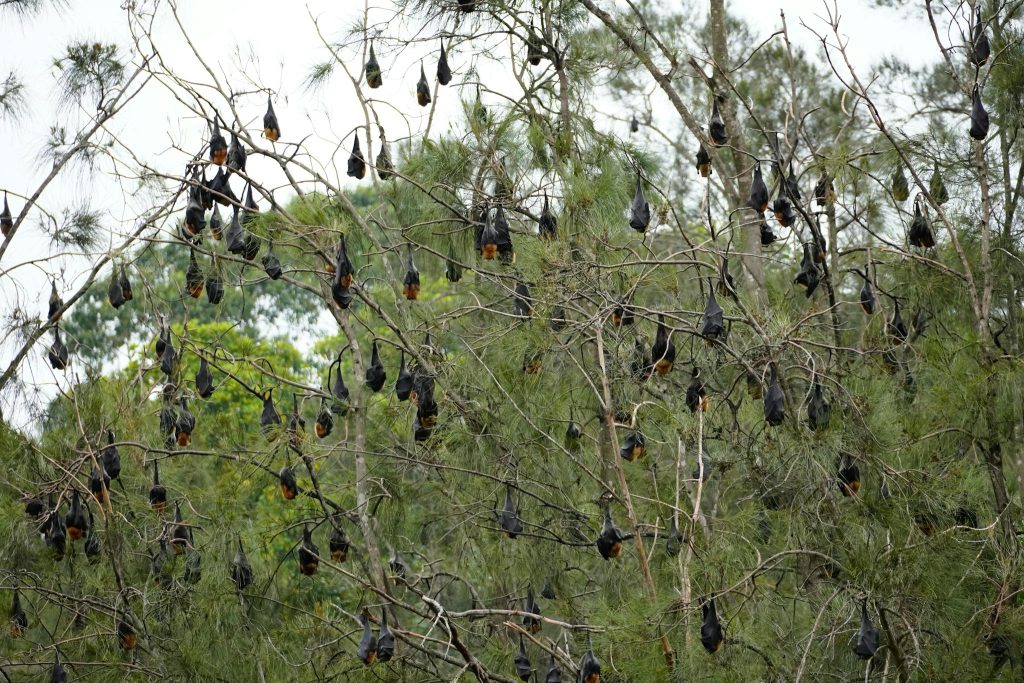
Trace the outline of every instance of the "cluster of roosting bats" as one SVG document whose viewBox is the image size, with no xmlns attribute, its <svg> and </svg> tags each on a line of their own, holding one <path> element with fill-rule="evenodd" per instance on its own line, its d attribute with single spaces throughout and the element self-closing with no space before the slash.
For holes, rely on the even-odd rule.
<svg viewBox="0 0 1024 683">
<path fill-rule="evenodd" d="M 234 130 L 226 140 L 219 117 L 214 115 L 206 148 L 186 168 L 187 203 L 180 237 L 190 252 L 184 290 L 197 300 L 204 292 L 211 306 L 221 303 L 226 286 L 214 251 L 205 275 L 194 250 L 206 235 L 225 244 L 226 251 L 251 263 L 260 255 L 264 241 L 248 228 L 259 211 L 248 179 L 240 200 L 231 188 L 232 175 L 245 174 L 247 153 Z M 75 489 L 57 499 L 26 496 L 25 509 L 58 560 L 64 557 L 68 541 L 83 541 L 85 556 L 95 562 L 103 552 L 87 497 L 102 505 L 108 503 L 111 483 L 120 476 L 121 462 L 113 431 L 107 430 L 107 442 L 93 463 L 88 492 Z M 814 218 L 801 206 L 802 193 L 791 161 L 785 174 L 777 140 L 771 158 L 775 189 L 770 193 L 759 160 L 755 161 L 747 206 L 757 214 L 762 245 L 769 245 L 777 239 L 764 215 L 770 209 L 780 227 L 792 228 L 802 216 L 811 230 L 794 282 L 811 297 L 822 280 L 827 245 Z M 168 448 L 189 446 L 197 423 L 178 375 L 184 344 L 176 349 L 164 320 L 154 347 L 160 371 L 165 375 L 158 422 Z M 170 554 L 186 555 L 184 582 L 193 584 L 201 577 L 201 560 L 179 502 L 175 502 L 173 520 L 166 522 L 155 553 L 150 553 L 153 580 L 164 587 L 171 585 Z M 407 366 L 403 352 L 394 388 L 397 398 L 417 405 L 413 429 L 416 442 L 428 441 L 437 423 L 434 378 L 415 361 Z M 474 209 L 475 247 L 481 259 L 514 264 L 512 233 L 501 201 Z M 663 314 L 658 315 L 655 338 L 650 348 L 638 336 L 630 369 L 638 383 L 673 371 L 677 351 Z M 348 414 L 349 395 L 339 354 L 327 370 L 327 390 L 321 395 L 313 432 L 321 440 L 332 434 L 334 419 Z M 738 294 L 724 258 L 718 283 L 710 287 L 697 332 L 709 347 L 727 341 L 726 316 L 715 295 L 734 299 Z M 375 636 L 367 608 L 358 616 L 363 631 L 356 655 L 365 664 L 392 659 L 396 640 L 383 609 Z M 353 304 L 356 274 L 342 234 L 333 258 L 325 264 L 333 302 L 342 310 Z M 757 377 L 747 377 L 752 393 L 763 400 L 764 421 L 772 428 L 784 423 L 787 405 L 774 363 L 769 364 L 767 392 Z M 710 149 L 727 145 L 729 135 L 714 97 L 707 132 L 696 156 L 696 172 L 706 179 L 713 173 Z M 56 371 L 69 367 L 69 353 L 58 324 L 64 306 L 54 282 L 48 304 L 48 320 L 54 331 L 47 359 Z M 718 651 L 726 639 L 713 594 L 702 600 L 701 642 L 710 654 Z M 936 245 L 924 195 L 918 195 L 907 237 L 911 247 L 930 249 Z M 628 536 L 615 526 L 610 507 L 605 503 L 601 530 L 594 543 L 605 561 L 618 557 Z M 652 213 L 638 169 L 634 197 L 628 209 L 628 227 L 643 234 L 652 227 Z M 805 406 L 807 423 L 812 430 L 823 430 L 829 424 L 830 406 L 815 375 Z M 872 659 L 879 647 L 879 631 L 871 624 L 865 599 L 852 649 L 859 658 Z M 259 427 L 270 441 L 279 438 L 283 422 L 269 390 L 255 390 L 228 374 L 263 401 Z M 298 569 L 303 576 L 317 573 L 321 555 L 308 524 L 297 549 Z M 216 359 L 199 352 L 199 368 L 194 378 L 194 397 L 206 401 L 214 392 Z M 702 370 L 694 366 L 684 399 L 691 413 L 705 412 L 710 402 Z M 124 264 L 113 268 L 107 294 L 110 305 L 118 309 L 134 297 Z M 239 538 L 229 573 L 240 594 L 254 582 L 254 572 Z M 513 540 L 524 531 L 510 484 L 499 516 L 501 530 Z M 383 390 L 388 376 L 375 339 L 363 382 L 372 393 Z M 845 456 L 838 468 L 837 485 L 844 496 L 856 496 L 861 486 L 858 465 Z M 289 449 L 300 455 L 306 424 L 296 401 L 284 427 Z M 977 84 L 973 90 L 970 137 L 983 141 L 990 123 Z M 346 562 L 350 543 L 338 519 L 330 519 L 329 553 L 333 562 Z M 621 444 L 620 456 L 629 463 L 646 456 L 646 436 L 634 425 Z M 536 231 L 541 239 L 556 239 L 559 223 L 545 191 Z M 989 59 L 989 46 L 979 14 L 975 22 L 969 58 L 978 68 Z M 148 503 L 159 515 L 167 514 L 168 495 L 154 460 Z M 895 296 L 886 331 L 894 344 L 906 343 L 910 334 Z M 116 622 L 120 647 L 130 651 L 137 646 L 137 619 L 126 612 Z M 591 647 L 578 663 L 578 682 L 598 683 L 602 668 Z M 405 298 L 414 302 L 420 294 L 420 279 L 410 246 L 402 289 Z M 523 319 L 534 315 L 530 287 L 520 280 L 513 290 L 514 313 Z M 399 178 L 382 131 L 380 151 L 373 167 L 382 181 Z M 861 275 L 860 305 L 869 316 L 879 307 L 868 266 Z M 527 58 L 532 65 L 558 57 L 531 28 Z M 541 631 L 541 610 L 531 588 L 524 606 L 523 624 L 532 634 Z M 278 473 L 281 495 L 289 501 L 300 494 L 295 470 L 289 463 Z M 812 193 L 819 208 L 833 203 L 836 197 L 831 178 L 824 170 Z M 635 325 L 635 309 L 624 300 L 612 309 L 609 321 L 619 329 Z M 371 42 L 364 74 L 369 88 L 381 87 L 383 72 Z M 363 179 L 368 170 L 356 135 L 346 171 L 354 179 Z M 21 635 L 29 622 L 16 589 L 10 615 L 11 634 Z M 910 187 L 901 165 L 893 173 L 889 190 L 898 203 L 909 199 Z M 282 132 L 270 98 L 262 121 L 264 138 L 277 142 Z M 269 245 L 259 262 L 270 279 L 281 279 L 285 267 Z M 521 636 L 513 667 L 523 681 L 535 673 Z M 936 165 L 929 184 L 930 197 L 941 205 L 949 197 Z M 675 513 L 665 546 L 675 556 L 685 541 Z M 442 41 L 435 74 L 442 87 L 451 81 L 452 73 Z M 415 90 L 417 103 L 425 108 L 432 100 L 423 65 Z M 571 420 L 564 435 L 567 448 L 578 450 L 583 429 Z M 5 192 L 0 226 L 6 239 L 14 223 Z M 452 258 L 446 261 L 446 278 L 453 284 L 462 279 L 462 266 Z M 543 679 L 548 683 L 560 683 L 562 674 L 554 655 Z M 556 334 L 567 324 L 564 308 L 552 313 L 551 328 Z M 51 682 L 67 679 L 58 653 L 52 669 Z M 713 463 L 703 457 L 693 477 L 706 480 Z M 540 372 L 540 357 L 526 357 L 524 372 Z M 389 562 L 396 575 L 404 575 L 405 566 L 396 553 Z M 974 511 L 960 510 L 958 520 L 976 527 Z M 925 534 L 933 532 L 933 521 L 922 515 L 916 522 Z M 459 12 L 474 12 L 473 0 L 455 0 Z M 919 314 L 912 324 L 918 335 L 926 323 Z M 556 597 L 549 583 L 540 594 L 549 600 Z M 232 215 L 225 226 L 220 207 L 229 207 Z M 512 196 L 508 188 L 495 188 L 495 196 Z M 483 112 L 478 89 L 475 113 Z M 70 498 L 67 512 L 62 512 L 61 501 Z M 432 349 L 428 335 L 423 347 Z"/>
</svg>

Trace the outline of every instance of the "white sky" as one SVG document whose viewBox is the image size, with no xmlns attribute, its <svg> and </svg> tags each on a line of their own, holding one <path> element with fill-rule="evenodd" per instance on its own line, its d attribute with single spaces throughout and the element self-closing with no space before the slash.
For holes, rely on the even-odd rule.
<svg viewBox="0 0 1024 683">
<path fill-rule="evenodd" d="M 240 61 L 253 78 L 279 91 L 275 104 L 285 139 L 292 140 L 328 127 L 333 138 L 351 139 L 351 132 L 364 118 L 345 75 L 337 74 L 323 93 L 307 93 L 301 84 L 312 65 L 326 58 L 310 16 L 317 17 L 328 39 L 340 39 L 361 15 L 364 3 L 357 0 L 312 0 L 304 4 L 287 0 L 179 0 L 182 20 L 205 59 L 220 66 L 224 74 L 234 74 Z M 0 11 L 0 34 L 3 44 L 0 78 L 13 68 L 28 85 L 28 115 L 18 122 L 0 121 L 2 148 L 0 187 L 27 195 L 48 172 L 37 160 L 53 121 L 61 121 L 54 96 L 53 60 L 71 40 L 113 40 L 125 47 L 130 37 L 119 0 L 72 0 L 64 13 L 48 11 L 24 22 Z M 893 55 L 916 66 L 937 54 L 921 7 L 897 11 L 872 9 L 870 0 L 836 0 L 853 63 L 866 76 L 881 58 Z M 170 145 L 184 139 L 191 149 L 198 149 L 205 132 L 201 121 L 181 118 L 183 112 L 158 85 L 137 101 L 115 125 L 119 137 L 140 150 L 146 161 L 168 172 L 180 173 L 185 157 Z M 32 218 L 22 226 L 0 265 L 0 314 L 17 303 L 43 314 L 48 289 L 44 272 L 37 266 L 19 267 L 14 274 L 17 285 L 4 270 L 46 255 L 49 241 Z M 761 41 L 780 26 L 779 12 L 784 9 L 793 41 L 820 59 L 820 45 L 804 24 L 825 32 L 823 0 L 730 0 L 728 10 L 748 20 Z M 109 212 L 105 220 L 115 230 L 146 208 L 144 199 L 126 201 L 111 177 L 89 177 L 75 172 L 44 195 L 43 205 L 55 212 L 98 192 L 100 199 L 92 204 Z M 407 114 L 413 112 L 412 126 L 424 125 L 426 112 L 411 104 L 420 58 L 424 56 L 429 80 L 433 81 L 437 44 L 408 46 L 398 57 L 378 52 L 385 74 L 385 86 L 372 93 L 377 99 L 395 103 Z M 196 66 L 172 24 L 165 20 L 156 30 L 164 58 L 187 72 Z M 461 55 L 449 55 L 456 79 L 441 91 L 433 132 L 447 128 L 446 119 L 459 107 L 456 86 L 463 75 Z M 53 376 L 44 360 L 46 344 L 41 344 L 23 370 L 30 382 L 53 383 Z M 379 108 L 391 141 L 412 134 L 398 110 Z M 372 0 L 370 23 L 390 17 L 388 0 Z M 259 128 L 266 99 L 257 95 L 250 103 L 253 128 Z M 706 0 L 689 0 L 687 13 L 703 23 Z M 391 24 L 387 33 L 411 35 L 412 27 Z M 68 263 L 65 290 L 71 290 L 77 268 Z M 5 368 L 10 350 L 0 348 L 0 364 Z M 357 70 L 362 60 L 349 53 L 350 66 Z M 12 210 L 17 214 L 24 202 L 12 199 Z M 615 0 L 601 0 L 602 7 L 612 9 Z M 0 400 L 4 414 L 11 415 L 11 406 Z M 333 142 L 311 138 L 309 146 Z M 60 269 L 60 263 L 43 266 L 50 272 Z M 259 56 L 255 63 L 247 59 L 253 52 Z"/>
</svg>

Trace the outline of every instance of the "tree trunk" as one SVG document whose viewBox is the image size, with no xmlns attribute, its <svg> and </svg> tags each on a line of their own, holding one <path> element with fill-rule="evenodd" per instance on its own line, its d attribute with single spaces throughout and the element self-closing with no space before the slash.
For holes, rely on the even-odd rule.
<svg viewBox="0 0 1024 683">
<path fill-rule="evenodd" d="M 744 137 L 738 124 L 736 101 L 730 97 L 720 101 L 720 111 L 729 136 L 729 150 L 723 155 L 729 162 L 728 172 L 737 180 L 737 194 L 734 198 L 736 207 L 744 206 L 750 187 L 750 173 Z M 736 227 L 740 232 L 737 242 L 742 245 L 744 267 L 753 281 L 752 291 L 763 292 L 765 282 L 763 268 L 760 258 L 760 236 L 756 229 L 764 217 L 751 209 L 745 209 L 742 214 L 750 219 L 742 221 Z M 727 42 L 728 36 L 727 17 L 724 0 L 710 0 L 709 24 L 712 38 L 713 81 L 720 85 L 725 79 L 724 73 L 731 68 Z M 712 95 L 718 97 L 719 91 Z"/>
</svg>

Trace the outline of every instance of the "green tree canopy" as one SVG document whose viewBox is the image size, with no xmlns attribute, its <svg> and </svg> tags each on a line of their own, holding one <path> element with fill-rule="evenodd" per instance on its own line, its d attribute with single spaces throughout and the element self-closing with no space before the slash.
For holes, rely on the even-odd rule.
<svg viewBox="0 0 1024 683">
<path fill-rule="evenodd" d="M 169 170 L 136 160 L 157 201 L 131 241 L 90 262 L 88 282 L 41 323 L 23 317 L 16 348 L 46 347 L 59 391 L 34 431 L 0 426 L 0 451 L 9 472 L 0 521 L 12 541 L 0 551 L 0 590 L 11 597 L 12 634 L 0 656 L 0 671 L 12 679 L 53 671 L 100 678 L 560 681 L 1014 680 L 1024 666 L 1020 547 L 1022 391 L 1019 101 L 1020 3 L 924 2 L 911 19 L 935 30 L 935 60 L 918 69 L 888 58 L 870 75 L 851 60 L 840 16 L 818 21 L 820 55 L 796 48 L 785 13 L 765 40 L 720 0 L 692 3 L 693 13 L 659 3 L 600 0 L 403 0 L 384 13 L 373 7 L 340 39 L 314 18 L 323 46 L 306 82 L 310 95 L 345 88 L 361 119 L 354 132 L 295 117 L 274 87 L 192 52 L 203 71 L 187 77 L 158 46 L 191 37 L 175 7 L 125 8 L 137 52 L 83 51 L 69 92 L 116 104 L 122 84 L 153 78 L 174 94 L 175 112 L 194 129 Z M 16 352 L 0 387 L 13 386 L 26 350 Z M 134 295 L 123 303 L 122 266 Z M 104 81 L 118 58 L 117 85 Z"/>
</svg>

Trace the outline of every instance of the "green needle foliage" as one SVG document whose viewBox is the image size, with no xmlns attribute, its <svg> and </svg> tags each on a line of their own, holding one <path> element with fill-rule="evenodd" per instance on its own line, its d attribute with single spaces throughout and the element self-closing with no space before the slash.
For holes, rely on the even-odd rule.
<svg viewBox="0 0 1024 683">
<path fill-rule="evenodd" d="M 173 91 L 201 141 L 182 152 L 140 237 L 108 253 L 59 325 L 72 350 L 71 370 L 53 373 L 59 391 L 30 430 L 0 424 L 0 458 L 7 474 L 0 510 L 0 594 L 11 597 L 12 636 L 0 649 L 0 671 L 32 679 L 48 674 L 56 653 L 75 676 L 118 681 L 127 674 L 178 680 L 530 680 L 624 681 L 1015 680 L 1024 664 L 1021 532 L 1022 336 L 1019 126 L 1011 93 L 1019 75 L 1020 9 L 978 2 L 993 49 L 982 71 L 954 44 L 921 71 L 887 61 L 869 90 L 828 65 L 845 63 L 831 32 L 825 61 L 794 49 L 785 33 L 756 45 L 753 27 L 710 0 L 706 26 L 658 3 L 634 3 L 629 13 L 589 0 L 412 0 L 395 4 L 403 22 L 361 28 L 320 55 L 306 85 L 340 89 L 339 67 L 358 75 L 369 39 L 404 101 L 349 79 L 372 124 L 355 129 L 367 176 L 341 185 L 354 131 L 341 131 L 332 153 L 308 144 L 303 119 L 270 93 L 279 139 L 257 126 L 268 92 L 229 83 L 172 78 L 158 59 L 142 67 Z M 99 43 L 72 48 L 59 63 L 68 95 L 108 101 L 135 60 Z M 434 64 L 442 38 L 455 76 L 449 85 L 431 84 L 429 105 L 462 102 L 453 120 L 430 128 L 399 62 Z M 968 137 L 968 113 L 977 86 L 993 122 L 986 140 Z M 413 137 L 388 128 L 392 169 L 373 168 L 392 111 L 404 112 Z M 69 219 L 63 243 L 89 247 L 103 222 Z M 216 161 L 230 139 L 249 154 L 244 174 Z M 890 113 L 880 103 L 909 90 L 923 109 Z M 749 205 L 756 160 L 770 208 Z M 629 226 L 638 186 L 651 219 Z M 964 5 L 956 34 L 980 38 Z M 931 234 L 934 246 L 910 244 L 910 227 Z M 75 500 L 84 501 L 88 530 L 73 516 Z"/>
<path fill-rule="evenodd" d="M 117 45 L 110 44 L 81 42 L 67 46 L 66 52 L 62 57 L 54 60 L 54 68 L 58 71 L 64 104 L 76 103 L 80 105 L 88 98 L 88 104 L 94 104 L 97 108 L 101 108 L 110 92 L 120 86 L 125 74 L 125 66 L 119 57 Z"/>
</svg>

